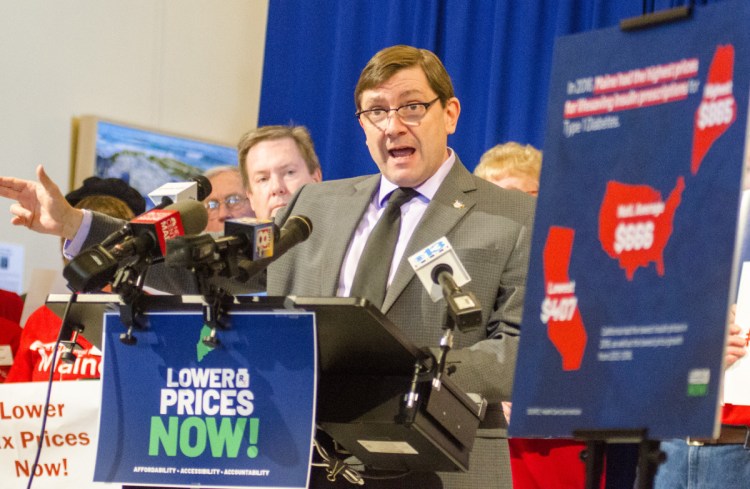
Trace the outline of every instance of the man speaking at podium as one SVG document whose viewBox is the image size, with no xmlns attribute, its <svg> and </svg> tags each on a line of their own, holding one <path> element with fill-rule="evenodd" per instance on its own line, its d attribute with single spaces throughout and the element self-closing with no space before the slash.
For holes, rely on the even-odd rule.
<svg viewBox="0 0 750 489">
<path fill-rule="evenodd" d="M 507 443 L 502 437 L 506 428 L 500 402 L 510 397 L 522 310 L 533 217 L 533 198 L 520 192 L 506 191 L 471 174 L 448 146 L 448 135 L 455 132 L 461 108 L 448 74 L 439 59 L 432 52 L 407 46 L 393 46 L 376 53 L 363 70 L 355 89 L 356 111 L 372 158 L 380 170 L 379 174 L 304 186 L 289 203 L 282 216 L 305 215 L 312 220 L 315 229 L 308 240 L 294 248 L 268 270 L 268 292 L 309 296 L 363 296 L 371 300 L 419 347 L 439 345 L 446 313 L 445 301 L 433 302 L 406 259 L 445 235 L 473 280 L 466 287 L 475 293 L 482 307 L 483 327 L 470 333 L 457 333 L 448 361 L 451 377 L 463 391 L 480 393 L 491 403 L 472 450 L 469 473 L 414 474 L 407 478 L 388 480 L 366 479 L 366 487 L 475 488 L 511 488 L 511 479 Z M 378 221 L 384 219 L 389 196 L 401 187 L 415 190 L 413 197 L 401 204 L 401 227 L 392 257 L 381 242 L 379 261 L 388 267 L 387 288 L 383 296 L 358 282 L 368 253 L 368 239 L 378 232 Z M 369 273 L 365 282 L 375 280 Z M 319 482 L 315 487 L 331 487 Z"/>
<path fill-rule="evenodd" d="M 291 249 L 268 268 L 267 287 L 268 295 L 327 296 L 357 296 L 369 299 L 418 347 L 438 347 L 447 315 L 445 301 L 433 302 L 406 259 L 445 235 L 472 279 L 466 288 L 475 294 L 482 308 L 482 327 L 471 332 L 457 332 L 447 359 L 447 374 L 462 391 L 481 394 L 490 404 L 478 431 L 467 472 L 412 473 L 392 479 L 366 478 L 366 488 L 512 488 L 505 424 L 500 402 L 510 400 L 523 303 L 535 200 L 524 193 L 504 190 L 471 174 L 448 146 L 447 136 L 455 132 L 461 108 L 443 64 L 432 52 L 408 46 L 392 46 L 377 53 L 365 66 L 354 92 L 357 116 L 379 174 L 303 186 L 276 219 L 281 224 L 288 216 L 305 215 L 313 222 L 314 230 L 309 239 Z M 25 201 L 1 189 L 15 179 L 0 179 L 0 194 L 26 203 L 12 208 L 15 224 L 30 225 L 31 209 L 53 216 L 50 205 L 40 205 L 36 198 Z M 87 243 L 94 243 L 122 225 L 95 217 Z M 340 476 L 332 485 L 323 470 L 315 469 L 310 487 L 350 487 Z M 368 237 L 377 243 L 372 261 Z M 391 219 L 390 234 L 379 222 Z M 388 242 L 395 233 L 395 244 Z"/>
</svg>

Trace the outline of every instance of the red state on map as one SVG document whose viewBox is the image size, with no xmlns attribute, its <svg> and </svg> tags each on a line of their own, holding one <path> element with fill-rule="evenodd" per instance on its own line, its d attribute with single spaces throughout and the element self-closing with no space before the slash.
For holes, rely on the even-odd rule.
<svg viewBox="0 0 750 489">
<path fill-rule="evenodd" d="M 676 185 L 665 202 L 659 191 L 645 185 L 629 185 L 614 181 L 609 182 L 600 208 L 599 219 L 599 237 L 603 250 L 611 257 L 618 260 L 620 266 L 625 272 L 628 280 L 632 280 L 637 267 L 646 267 L 653 262 L 660 277 L 664 275 L 663 251 L 673 232 L 673 220 L 675 212 L 681 201 L 681 196 L 685 187 L 684 176 L 677 179 Z"/>
<path fill-rule="evenodd" d="M 548 337 L 562 358 L 562 368 L 567 371 L 580 369 L 587 341 L 587 335 L 578 306 L 578 301 L 575 291 L 575 282 L 569 278 L 569 268 L 575 231 L 569 228 L 553 226 L 549 230 L 543 253 L 543 262 L 545 291 L 545 298 L 542 303 L 540 318 L 547 326 Z"/>
<path fill-rule="evenodd" d="M 733 79 L 734 49 L 733 45 L 718 46 L 710 66 L 706 82 L 704 87 L 702 100 L 694 116 L 694 130 L 691 163 L 691 171 L 693 175 L 697 174 L 703 159 L 712 145 L 732 124 L 736 118 L 736 102 L 733 96 Z"/>
</svg>

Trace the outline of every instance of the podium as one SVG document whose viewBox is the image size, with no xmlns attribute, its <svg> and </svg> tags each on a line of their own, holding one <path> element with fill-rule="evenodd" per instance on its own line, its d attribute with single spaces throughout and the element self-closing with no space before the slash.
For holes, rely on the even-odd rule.
<svg viewBox="0 0 750 489">
<path fill-rule="evenodd" d="M 370 468 L 397 471 L 466 471 L 477 428 L 484 415 L 484 403 L 479 403 L 463 392 L 446 376 L 435 386 L 429 373 L 430 357 L 409 341 L 391 321 L 367 301 L 355 298 L 274 297 L 236 296 L 223 313 L 255 311 L 260 312 L 314 312 L 317 341 L 317 365 L 318 377 L 316 425 L 357 458 Z M 119 296 L 103 294 L 79 294 L 69 306 L 70 295 L 54 294 L 48 297 L 47 306 L 59 313 L 68 306 L 70 321 L 85 324 L 84 334 L 94 344 L 101 345 L 101 321 L 95 321 L 107 310 L 117 309 L 120 304 Z M 142 314 L 161 312 L 196 312 L 207 307 L 201 296 L 145 296 L 141 305 Z M 222 333 L 219 328 L 217 335 L 220 342 Z"/>
<path fill-rule="evenodd" d="M 290 303 L 299 308 L 315 312 L 318 338 L 320 379 L 318 387 L 317 422 L 321 429 L 367 465 L 377 469 L 425 471 L 467 471 L 469 466 L 469 457 L 477 427 L 484 414 L 483 405 L 479 405 L 444 376 L 439 390 L 433 386 L 428 375 L 424 380 L 415 379 L 415 366 L 425 359 L 426 354 L 410 342 L 396 326 L 376 308 L 365 300 L 354 298 L 314 298 L 288 297 Z M 406 408 L 407 396 L 411 391 L 415 403 L 411 410 Z"/>
</svg>

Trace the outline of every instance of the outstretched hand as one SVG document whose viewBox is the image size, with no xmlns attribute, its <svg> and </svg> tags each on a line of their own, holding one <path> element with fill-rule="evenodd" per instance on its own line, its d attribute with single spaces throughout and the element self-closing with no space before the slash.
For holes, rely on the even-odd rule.
<svg viewBox="0 0 750 489">
<path fill-rule="evenodd" d="M 0 177 L 0 196 L 17 201 L 9 207 L 13 216 L 10 223 L 19 226 L 24 226 L 40 233 L 56 235 L 69 239 L 74 237 L 83 219 L 83 212 L 71 206 L 67 201 L 57 185 L 49 177 L 40 164 L 37 168 L 38 182 L 10 177 Z"/>
</svg>

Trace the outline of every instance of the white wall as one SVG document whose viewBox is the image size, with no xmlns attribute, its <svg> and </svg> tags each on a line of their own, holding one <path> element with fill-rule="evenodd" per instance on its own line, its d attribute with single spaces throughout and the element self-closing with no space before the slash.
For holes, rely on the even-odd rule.
<svg viewBox="0 0 750 489">
<path fill-rule="evenodd" d="M 0 0 L 0 175 L 35 179 L 34 169 L 40 162 L 65 193 L 69 190 L 71 155 L 71 119 L 77 115 L 92 114 L 135 124 L 234 145 L 242 134 L 257 125 L 268 0 Z M 24 291 L 28 286 L 33 267 L 61 269 L 59 240 L 10 225 L 9 200 L 0 197 L 0 241 L 21 244 L 26 249 Z"/>
</svg>

